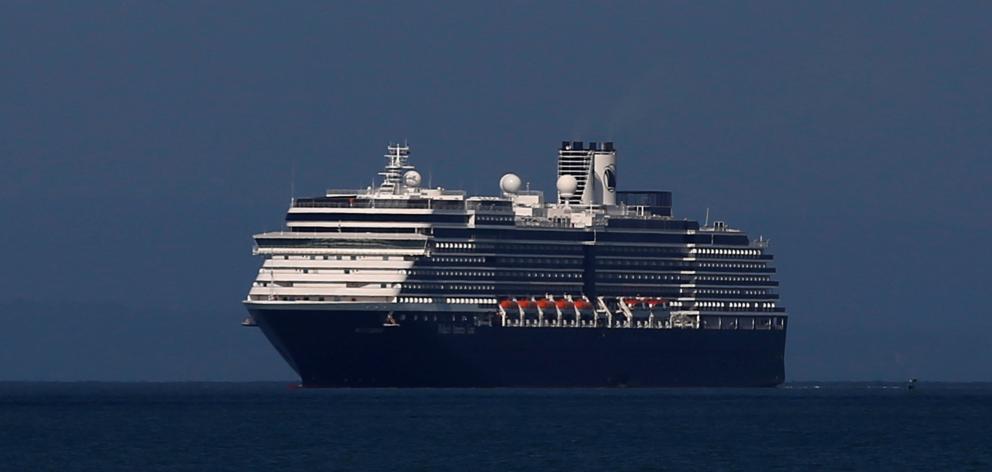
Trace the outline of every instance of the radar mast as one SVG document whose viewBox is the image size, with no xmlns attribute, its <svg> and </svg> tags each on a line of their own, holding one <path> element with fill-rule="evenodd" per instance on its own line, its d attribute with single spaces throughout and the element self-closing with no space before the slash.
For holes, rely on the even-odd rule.
<svg viewBox="0 0 992 472">
<path fill-rule="evenodd" d="M 410 148 L 406 145 L 391 144 L 386 147 L 388 152 L 384 157 L 388 158 L 388 163 L 378 175 L 383 176 L 383 181 L 380 185 L 378 193 L 399 194 L 403 181 L 402 177 L 408 171 L 414 169 L 414 166 L 408 164 Z"/>
</svg>

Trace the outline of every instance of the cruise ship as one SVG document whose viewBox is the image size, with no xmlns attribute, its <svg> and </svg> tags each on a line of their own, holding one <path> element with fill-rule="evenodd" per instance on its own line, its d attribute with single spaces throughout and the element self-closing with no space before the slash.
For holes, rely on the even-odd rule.
<svg viewBox="0 0 992 472">
<path fill-rule="evenodd" d="M 557 151 L 557 193 L 550 198 L 524 185 L 516 173 L 502 175 L 496 196 L 471 196 L 462 191 L 428 187 L 410 160 L 410 147 L 389 144 L 379 184 L 362 189 L 332 189 L 317 198 L 293 198 L 282 231 L 254 234 L 254 252 L 263 262 L 244 302 L 249 314 L 242 325 L 258 328 L 299 376 L 303 387 L 769 387 L 784 382 L 784 352 L 788 317 L 779 300 L 768 242 L 718 221 L 711 224 L 673 217 L 671 192 L 619 190 L 617 152 L 612 142 L 564 141 Z"/>
</svg>

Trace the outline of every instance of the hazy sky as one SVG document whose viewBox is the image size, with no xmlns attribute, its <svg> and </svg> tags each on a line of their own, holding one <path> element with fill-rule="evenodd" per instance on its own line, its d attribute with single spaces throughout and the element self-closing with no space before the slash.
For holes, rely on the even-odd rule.
<svg viewBox="0 0 992 472">
<path fill-rule="evenodd" d="M 677 217 L 701 218 L 708 206 L 713 217 L 771 239 L 785 305 L 791 314 L 787 362 L 789 380 L 873 379 L 992 380 L 992 311 L 989 307 L 992 149 L 992 2 L 613 2 L 371 3 L 349 6 L 336 2 L 11 2 L 0 3 L 0 211 L 4 265 L 0 275 L 0 379 L 77 380 L 293 379 L 293 375 L 257 330 L 241 328 L 242 300 L 260 263 L 251 254 L 251 234 L 280 227 L 293 185 L 300 196 L 321 194 L 324 188 L 367 185 L 381 165 L 386 142 L 408 139 L 415 163 L 436 184 L 494 195 L 500 174 L 514 170 L 536 188 L 553 189 L 557 144 L 564 139 L 615 141 L 619 152 L 619 188 L 674 190 Z"/>
</svg>

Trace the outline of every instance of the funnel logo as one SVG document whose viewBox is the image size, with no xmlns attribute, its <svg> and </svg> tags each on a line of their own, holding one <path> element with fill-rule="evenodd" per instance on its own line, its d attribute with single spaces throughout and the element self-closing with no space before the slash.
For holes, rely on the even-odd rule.
<svg viewBox="0 0 992 472">
<path fill-rule="evenodd" d="M 614 192 L 616 187 L 615 167 L 609 166 L 604 172 L 603 177 L 604 185 L 609 192 Z"/>
</svg>

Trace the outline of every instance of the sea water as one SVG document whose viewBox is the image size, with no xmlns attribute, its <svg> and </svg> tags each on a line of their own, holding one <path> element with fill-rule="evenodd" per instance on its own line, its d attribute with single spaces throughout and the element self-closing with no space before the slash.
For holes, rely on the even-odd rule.
<svg viewBox="0 0 992 472">
<path fill-rule="evenodd" d="M 284 383 L 0 383 L 0 470 L 114 471 L 395 470 L 597 470 L 992 470 L 992 384 L 928 384 L 924 382 L 911 390 L 899 384 L 796 384 L 773 389 L 614 389 L 320 390 L 294 389 Z"/>
</svg>

